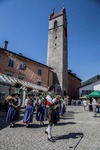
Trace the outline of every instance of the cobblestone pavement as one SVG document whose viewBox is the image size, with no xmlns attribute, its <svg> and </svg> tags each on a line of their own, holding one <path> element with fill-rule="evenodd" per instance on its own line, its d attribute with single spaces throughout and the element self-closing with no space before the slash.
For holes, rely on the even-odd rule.
<svg viewBox="0 0 100 150">
<path fill-rule="evenodd" d="M 33 123 L 31 127 L 32 128 L 26 128 L 24 124 L 22 124 L 22 121 L 17 122 L 15 127 L 13 128 L 9 128 L 9 127 L 5 125 L 5 115 L 7 114 L 0 112 L 0 150 L 100 150 L 100 114 L 98 114 L 98 117 L 94 118 L 93 116 L 93 112 L 85 111 L 84 111 L 82 106 L 68 106 L 66 114 L 62 117 L 58 125 L 54 126 L 52 131 L 52 135 L 55 137 L 56 141 L 55 143 L 52 143 L 47 140 L 47 136 L 44 132 L 47 126 L 47 122 L 45 122 L 45 126 L 44 127 L 40 127 L 35 119 L 34 115 Z M 23 116 L 23 113 L 21 113 L 21 116 Z"/>
</svg>

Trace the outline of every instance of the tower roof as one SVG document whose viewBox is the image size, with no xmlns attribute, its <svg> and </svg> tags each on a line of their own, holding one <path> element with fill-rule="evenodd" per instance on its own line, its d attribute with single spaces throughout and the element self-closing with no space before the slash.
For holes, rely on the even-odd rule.
<svg viewBox="0 0 100 150">
<path fill-rule="evenodd" d="M 62 15 L 62 13 L 60 12 L 56 14 L 52 13 L 50 16 L 50 19 L 53 19 Z"/>
<path fill-rule="evenodd" d="M 54 9 L 53 7 L 53 11 L 50 15 L 49 18 L 50 20 L 63 15 L 64 14 L 66 14 L 66 10 L 64 6 L 63 6 L 62 10 L 60 12 L 56 13 L 54 13 Z"/>
</svg>

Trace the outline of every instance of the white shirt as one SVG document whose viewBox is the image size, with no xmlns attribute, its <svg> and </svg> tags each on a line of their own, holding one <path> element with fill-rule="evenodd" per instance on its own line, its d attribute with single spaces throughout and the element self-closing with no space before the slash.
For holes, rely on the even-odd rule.
<svg viewBox="0 0 100 150">
<path fill-rule="evenodd" d="M 97 103 L 95 99 L 93 99 L 92 104 L 92 105 L 96 105 L 96 103 Z"/>
<path fill-rule="evenodd" d="M 22 105 L 21 104 L 21 100 L 22 99 L 18 98 L 18 106 Z"/>
<path fill-rule="evenodd" d="M 26 99 L 25 102 L 25 106 L 29 105 L 28 104 L 29 99 Z M 33 98 L 33 106 L 35 107 L 36 106 L 36 102 Z"/>
<path fill-rule="evenodd" d="M 25 106 L 27 106 L 28 102 L 29 99 L 25 99 Z"/>
<path fill-rule="evenodd" d="M 86 100 L 83 100 L 83 105 L 86 106 L 87 104 Z"/>
<path fill-rule="evenodd" d="M 52 104 L 53 104 L 57 101 L 56 98 L 52 99 L 53 98 L 49 95 L 46 96 L 47 101 L 51 103 Z"/>
</svg>

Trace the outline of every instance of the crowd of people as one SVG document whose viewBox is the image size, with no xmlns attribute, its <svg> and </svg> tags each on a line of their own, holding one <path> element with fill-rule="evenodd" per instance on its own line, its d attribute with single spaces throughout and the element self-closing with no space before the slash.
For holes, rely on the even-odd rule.
<svg viewBox="0 0 100 150">
<path fill-rule="evenodd" d="M 99 112 L 100 114 L 100 99 L 99 101 L 96 97 L 96 99 L 93 97 L 89 99 L 90 100 L 83 98 L 85 99 L 75 100 L 74 99 L 71 101 L 71 105 L 78 106 L 83 106 L 83 108 L 86 112 L 86 110 L 93 111 L 93 115 L 94 113 L 93 117 L 96 117 Z"/>
<path fill-rule="evenodd" d="M 83 105 L 85 112 L 87 108 L 87 106 L 89 111 L 93 111 L 94 115 L 95 118 L 97 115 L 98 112 L 99 114 L 100 110 L 99 111 L 100 107 L 99 100 L 92 97 L 90 100 L 83 99 L 82 101 L 82 105 Z"/>
<path fill-rule="evenodd" d="M 32 93 L 33 92 L 28 93 L 27 98 L 25 101 L 25 108 L 24 115 L 22 120 L 24 124 L 25 124 L 27 128 L 30 127 L 33 121 L 33 117 L 34 111 L 36 114 L 36 119 L 39 123 L 40 126 L 43 126 L 46 120 L 48 120 L 48 126 L 45 132 L 47 135 L 49 141 L 54 142 L 56 141 L 52 138 L 52 128 L 54 124 L 58 124 L 56 123 L 60 120 L 60 116 L 62 116 L 65 114 L 66 110 L 66 97 L 64 94 L 63 96 L 55 94 L 54 92 L 54 88 L 52 85 L 45 94 L 43 93 L 38 93 L 38 95 L 37 96 Z M 17 93 L 15 93 L 10 96 L 7 97 L 6 100 L 8 102 L 9 106 L 6 118 L 6 122 L 8 123 L 10 127 L 14 127 L 17 120 L 18 122 L 19 118 L 19 115 L 21 106 L 21 102 L 20 95 Z M 77 104 L 82 105 L 85 111 L 86 111 L 88 105 L 89 107 L 91 106 L 90 110 L 93 110 L 94 116 L 95 118 L 97 115 L 98 110 L 100 113 L 100 105 L 96 99 L 92 98 L 91 102 L 85 99 L 78 101 L 77 100 Z M 74 104 L 74 99 L 72 102 L 73 106 Z"/>
<path fill-rule="evenodd" d="M 28 96 L 26 100 L 25 101 L 25 110 L 24 115 L 22 120 L 24 124 L 25 122 L 27 129 L 30 126 L 33 120 L 33 113 L 36 112 L 36 120 L 39 121 L 41 127 L 42 126 L 43 126 L 45 121 L 48 120 L 48 126 L 45 132 L 47 135 L 49 141 L 54 142 L 56 141 L 52 138 L 52 137 L 51 133 L 53 125 L 53 124 L 57 124 L 57 123 L 60 119 L 60 115 L 62 115 L 63 116 L 66 111 L 66 106 L 65 97 L 60 95 L 55 95 L 54 92 L 54 87 L 52 86 L 47 90 L 49 91 L 45 94 L 44 95 L 39 93 L 37 97 L 32 93 L 28 93 Z M 18 93 L 14 93 L 13 95 L 7 97 L 6 100 L 7 100 L 9 104 L 9 108 L 7 114 L 6 121 L 9 125 L 10 127 L 14 127 L 17 120 L 19 120 L 19 114 L 21 103 L 20 95 Z"/>
</svg>

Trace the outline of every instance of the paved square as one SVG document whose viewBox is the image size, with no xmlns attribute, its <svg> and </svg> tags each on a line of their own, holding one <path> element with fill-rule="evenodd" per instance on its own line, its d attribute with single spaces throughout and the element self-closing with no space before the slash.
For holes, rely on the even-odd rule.
<svg viewBox="0 0 100 150">
<path fill-rule="evenodd" d="M 55 138 L 56 139 L 56 143 L 52 143 L 47 140 L 47 136 L 44 132 L 47 126 L 47 122 L 45 122 L 45 126 L 44 127 L 40 127 L 38 122 L 37 122 L 35 118 L 35 113 L 34 116 L 33 123 L 31 127 L 32 128 L 26 128 L 24 124 L 22 124 L 22 121 L 17 122 L 15 127 L 13 128 L 9 128 L 5 123 L 5 115 L 7 114 L 0 112 L 0 150 L 100 150 L 100 114 L 98 114 L 98 117 L 94 118 L 93 116 L 93 112 L 85 111 L 84 111 L 82 106 L 68 106 L 66 114 L 62 117 L 61 117 L 60 121 L 57 125 L 53 127 L 52 134 Z M 21 116 L 23 116 L 23 113 L 21 113 Z"/>
</svg>

